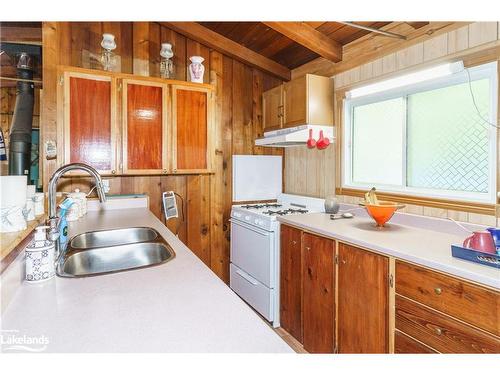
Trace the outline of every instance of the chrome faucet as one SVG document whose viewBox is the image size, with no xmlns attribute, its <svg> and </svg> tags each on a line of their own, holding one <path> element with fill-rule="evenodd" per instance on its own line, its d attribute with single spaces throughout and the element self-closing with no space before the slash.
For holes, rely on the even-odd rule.
<svg viewBox="0 0 500 375">
<path fill-rule="evenodd" d="M 48 239 L 55 242 L 56 252 L 56 259 L 59 254 L 60 250 L 59 218 L 57 216 L 56 191 L 59 178 L 65 173 L 71 170 L 81 170 L 85 171 L 94 177 L 97 192 L 100 202 L 102 203 L 106 201 L 102 180 L 98 172 L 92 167 L 83 163 L 72 163 L 63 166 L 56 170 L 49 181 L 48 190 L 48 203 L 49 217 L 46 224 L 50 227 L 48 234 Z"/>
</svg>

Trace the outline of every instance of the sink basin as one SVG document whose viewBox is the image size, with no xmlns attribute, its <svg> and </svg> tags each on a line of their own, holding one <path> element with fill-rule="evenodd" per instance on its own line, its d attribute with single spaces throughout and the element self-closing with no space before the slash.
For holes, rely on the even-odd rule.
<svg viewBox="0 0 500 375">
<path fill-rule="evenodd" d="M 123 229 L 89 232 L 78 235 L 71 239 L 67 248 L 60 256 L 57 262 L 56 272 L 59 277 L 82 277 L 93 276 L 153 266 L 167 262 L 175 257 L 175 252 L 157 231 L 152 228 L 123 228 Z"/>
<path fill-rule="evenodd" d="M 70 243 L 70 247 L 74 249 L 83 249 L 101 247 L 121 245 L 155 240 L 159 235 L 154 229 L 146 227 L 135 227 L 131 228 L 126 228 L 111 230 L 106 230 L 83 233 L 74 237 Z"/>
</svg>

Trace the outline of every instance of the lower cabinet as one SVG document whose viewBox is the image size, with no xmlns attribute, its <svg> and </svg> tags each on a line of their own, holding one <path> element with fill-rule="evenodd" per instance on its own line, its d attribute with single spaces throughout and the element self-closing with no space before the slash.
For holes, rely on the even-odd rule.
<svg viewBox="0 0 500 375">
<path fill-rule="evenodd" d="M 301 276 L 302 268 L 301 239 L 302 234 L 300 230 L 288 226 L 282 225 L 280 230 L 281 234 L 281 246 L 280 267 L 281 271 L 280 284 L 280 326 L 284 329 L 299 341 L 302 342 L 302 280 Z"/>
<path fill-rule="evenodd" d="M 389 308 L 389 258 L 368 251 L 340 243 L 339 248 L 338 277 L 338 352 L 343 353 L 389 353 L 388 340 L 389 330 L 388 326 Z"/>
<path fill-rule="evenodd" d="M 334 338 L 335 319 L 334 314 L 335 289 L 334 264 L 335 241 L 307 233 L 303 233 L 297 229 L 281 225 L 281 247 L 280 264 L 281 268 L 280 287 L 280 317 L 281 327 L 303 344 L 305 350 L 312 353 L 333 353 L 335 345 Z"/>
<path fill-rule="evenodd" d="M 433 354 L 438 352 L 421 343 L 401 332 L 396 330 L 394 334 L 395 348 L 395 354 Z"/>
<path fill-rule="evenodd" d="M 428 348 L 434 352 L 445 353 L 500 353 L 500 292 L 461 280 L 457 278 L 404 262 L 396 261 L 395 329 L 395 353 L 420 353 L 423 347 Z M 416 343 L 421 345 L 412 345 L 407 342 Z"/>
<path fill-rule="evenodd" d="M 335 282 L 334 273 L 335 268 L 334 259 L 334 255 L 335 249 L 333 240 L 327 239 L 304 232 L 302 245 L 303 257 L 302 278 L 303 288 L 303 345 L 305 350 L 312 353 L 334 353 L 335 298 L 334 287 Z"/>
</svg>

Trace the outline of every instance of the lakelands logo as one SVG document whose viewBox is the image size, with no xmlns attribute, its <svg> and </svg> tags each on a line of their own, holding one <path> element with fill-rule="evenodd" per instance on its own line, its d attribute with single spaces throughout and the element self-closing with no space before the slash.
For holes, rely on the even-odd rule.
<svg viewBox="0 0 500 375">
<path fill-rule="evenodd" d="M 46 350 L 49 343 L 49 339 L 44 335 L 33 336 L 22 334 L 24 335 L 20 335 L 18 330 L 0 330 L 0 351 L 6 352 L 11 351 L 42 352 Z"/>
</svg>

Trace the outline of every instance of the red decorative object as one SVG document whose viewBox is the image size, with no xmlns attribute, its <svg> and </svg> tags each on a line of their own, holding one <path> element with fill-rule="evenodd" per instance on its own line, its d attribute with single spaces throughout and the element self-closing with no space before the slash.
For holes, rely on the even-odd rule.
<svg viewBox="0 0 500 375">
<path fill-rule="evenodd" d="M 307 141 L 307 147 L 311 149 L 316 147 L 316 140 L 314 140 L 313 135 L 313 129 L 309 129 L 309 137 Z"/>
<path fill-rule="evenodd" d="M 330 144 L 330 140 L 326 137 L 326 139 L 323 134 L 323 133 L 322 129 L 320 132 L 320 136 L 317 142 L 316 143 L 316 147 L 320 150 L 326 149 L 329 145 Z"/>
</svg>

